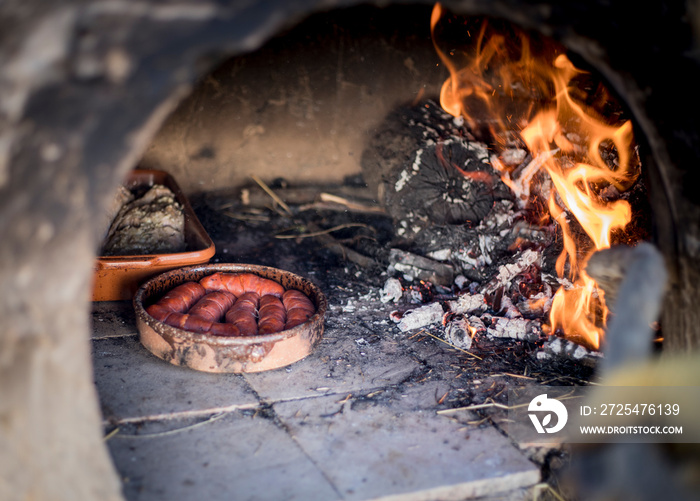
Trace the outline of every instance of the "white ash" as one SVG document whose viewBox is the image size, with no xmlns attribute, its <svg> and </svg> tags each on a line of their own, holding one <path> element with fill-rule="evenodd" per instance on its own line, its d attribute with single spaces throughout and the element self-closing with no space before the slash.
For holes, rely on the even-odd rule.
<svg viewBox="0 0 700 501">
<path fill-rule="evenodd" d="M 468 281 L 468 279 L 462 275 L 458 275 L 455 279 L 454 282 L 455 284 L 460 290 L 464 288 Z"/>
<path fill-rule="evenodd" d="M 520 208 L 524 208 L 530 200 L 530 190 L 533 178 L 541 169 L 547 160 L 548 160 L 560 150 L 556 149 L 541 153 L 522 168 L 517 168 L 509 172 L 502 164 L 513 165 L 504 160 L 501 164 L 501 159 L 492 154 L 491 161 L 495 169 L 501 172 L 507 185 L 509 185 L 515 194 Z"/>
<path fill-rule="evenodd" d="M 466 247 L 461 247 L 453 253 L 453 258 L 469 276 L 471 272 L 478 276 L 490 265 L 494 262 L 493 254 L 496 250 L 507 247 L 514 236 L 513 231 L 514 221 L 523 214 L 514 210 L 514 204 L 508 200 L 502 200 L 495 203 L 492 209 L 475 230 L 475 237 Z"/>
<path fill-rule="evenodd" d="M 434 251 L 428 253 L 427 256 L 434 260 L 441 261 L 447 261 L 451 259 L 452 255 L 452 249 L 441 249 Z"/>
<path fill-rule="evenodd" d="M 398 179 L 395 184 L 395 191 L 398 192 L 402 190 L 420 168 L 421 159 L 424 151 L 422 148 L 416 151 L 415 158 L 410 171 L 406 169 L 402 170 Z"/>
<path fill-rule="evenodd" d="M 521 214 L 519 211 L 515 211 L 513 203 L 509 200 L 500 200 L 494 204 L 493 208 L 489 213 L 480 223 L 477 229 L 481 233 L 485 232 L 490 233 L 496 230 L 510 229 L 513 225 L 513 221 Z"/>
<path fill-rule="evenodd" d="M 462 317 L 458 317 L 447 324 L 445 331 L 445 337 L 447 342 L 458 348 L 466 350 L 471 349 L 472 343 L 472 335 L 469 329 L 469 324 L 467 320 Z"/>
<path fill-rule="evenodd" d="M 476 316 L 469 316 L 468 321 L 469 325 L 475 330 L 473 336 L 481 335 L 486 333 L 487 329 L 484 323 L 480 317 Z"/>
<path fill-rule="evenodd" d="M 573 341 L 553 336 L 551 336 L 543 345 L 541 350 L 537 352 L 536 356 L 538 360 L 548 360 L 554 358 L 563 358 L 572 360 L 590 366 L 596 365 L 598 360 L 603 357 L 603 353 L 596 351 L 587 349 L 586 347 Z"/>
<path fill-rule="evenodd" d="M 551 309 L 553 298 L 552 289 L 549 285 L 545 283 L 545 291 L 539 293 L 526 299 L 519 301 L 516 305 L 516 307 L 522 315 L 530 317 L 544 317 Z"/>
<path fill-rule="evenodd" d="M 402 332 L 427 326 L 428 325 L 441 322 L 444 312 L 440 303 L 436 302 L 434 303 L 428 304 L 405 313 L 398 323 L 398 327 Z"/>
<path fill-rule="evenodd" d="M 492 317 L 491 324 L 487 329 L 487 336 L 494 338 L 508 338 L 533 342 L 539 339 L 541 331 L 541 325 L 539 321 L 520 318 L 510 319 L 502 317 Z"/>
<path fill-rule="evenodd" d="M 552 336 L 542 345 L 542 350 L 553 355 L 564 356 L 574 359 L 580 359 L 586 356 L 591 355 L 601 357 L 601 353 L 587 349 L 587 348 L 573 341 L 553 336 Z"/>
<path fill-rule="evenodd" d="M 414 289 L 410 289 L 408 293 L 408 299 L 409 303 L 414 304 L 422 304 L 424 300 L 422 295 L 420 291 Z"/>
<path fill-rule="evenodd" d="M 463 248 L 459 248 L 455 253 L 455 259 L 465 271 L 471 270 L 477 272 L 478 272 L 486 266 L 486 263 L 477 245 L 477 250 L 473 247 Z"/>
<path fill-rule="evenodd" d="M 447 301 L 448 308 L 452 313 L 459 314 L 463 314 L 482 313 L 486 311 L 487 305 L 483 294 L 462 294 L 455 300 Z"/>
<path fill-rule="evenodd" d="M 479 250 L 480 250 L 483 261 L 486 265 L 490 265 L 494 262 L 491 257 L 491 253 L 495 246 L 495 239 L 488 235 L 479 233 L 478 238 Z"/>
<path fill-rule="evenodd" d="M 509 319 L 522 318 L 522 314 L 521 313 L 512 302 L 512 301 L 508 295 L 503 295 L 501 299 L 501 308 L 503 312 L 503 316 Z"/>
<path fill-rule="evenodd" d="M 530 266 L 534 264 L 540 264 L 541 256 L 539 252 L 531 249 L 527 249 L 515 255 L 514 262 L 500 266 L 498 272 L 483 289 L 484 294 L 491 294 L 499 288 L 509 286 L 512 279 L 521 273 Z"/>
<path fill-rule="evenodd" d="M 543 282 L 550 284 L 558 284 L 562 286 L 567 290 L 574 288 L 573 282 L 564 277 L 557 277 L 548 273 L 543 273 L 541 274 Z"/>
<path fill-rule="evenodd" d="M 482 142 L 476 141 L 468 141 L 466 145 L 468 150 L 474 151 L 476 154 L 478 159 L 482 160 L 483 162 L 488 163 L 490 155 L 486 144 Z"/>
<path fill-rule="evenodd" d="M 384 303 L 392 302 L 397 303 L 401 298 L 403 294 L 403 289 L 399 280 L 395 278 L 390 278 L 386 280 L 386 281 L 382 290 L 381 289 L 380 298 L 381 302 Z"/>
<path fill-rule="evenodd" d="M 511 166 L 516 166 L 521 164 L 525 159 L 528 153 L 527 150 L 522 149 L 518 148 L 507 148 L 502 151 L 501 155 L 501 159 L 506 165 Z"/>
</svg>

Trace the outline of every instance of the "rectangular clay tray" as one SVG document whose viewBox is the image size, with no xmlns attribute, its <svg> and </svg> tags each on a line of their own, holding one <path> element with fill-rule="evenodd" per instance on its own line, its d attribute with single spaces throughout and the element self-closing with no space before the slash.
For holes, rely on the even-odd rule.
<svg viewBox="0 0 700 501">
<path fill-rule="evenodd" d="M 207 263 L 215 253 L 214 243 L 197 218 L 191 206 L 172 176 L 163 171 L 157 170 L 135 169 L 131 173 L 125 185 L 129 190 L 139 186 L 150 186 L 161 183 L 173 191 L 179 203 L 183 206 L 185 217 L 185 235 L 186 251 L 177 253 L 121 256 L 101 256 L 96 259 L 93 293 L 93 301 L 131 300 L 139 286 L 148 278 L 169 270 L 180 267 Z"/>
</svg>

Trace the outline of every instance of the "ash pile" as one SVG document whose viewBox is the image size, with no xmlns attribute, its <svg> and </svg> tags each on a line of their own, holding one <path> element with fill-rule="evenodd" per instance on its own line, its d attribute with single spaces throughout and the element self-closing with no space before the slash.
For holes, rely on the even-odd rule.
<svg viewBox="0 0 700 501">
<path fill-rule="evenodd" d="M 506 138 L 500 154 L 493 153 L 486 143 L 478 140 L 464 127 L 462 121 L 444 112 L 436 103 L 429 101 L 416 106 L 401 108 L 391 114 L 371 140 L 363 156 L 363 174 L 394 220 L 395 236 L 389 256 L 388 278 L 382 292 L 382 302 L 395 302 L 398 308 L 391 316 L 402 331 L 431 327 L 437 329 L 448 343 L 468 351 L 476 340 L 510 339 L 535 345 L 534 355 L 540 359 L 562 356 L 592 364 L 601 354 L 591 349 L 561 338 L 546 325 L 554 294 L 559 287 L 573 287 L 567 279 L 557 277 L 554 267 L 563 245 L 557 222 L 551 218 L 543 219 L 541 209 L 549 199 L 552 187 L 548 177 L 538 172 L 544 158 L 532 156 L 516 133 Z M 494 166 L 507 167 L 527 195 L 517 199 Z M 619 198 L 640 196 L 637 188 L 624 193 L 610 192 L 606 196 Z M 575 224 L 575 218 L 568 218 L 568 225 Z"/>
</svg>

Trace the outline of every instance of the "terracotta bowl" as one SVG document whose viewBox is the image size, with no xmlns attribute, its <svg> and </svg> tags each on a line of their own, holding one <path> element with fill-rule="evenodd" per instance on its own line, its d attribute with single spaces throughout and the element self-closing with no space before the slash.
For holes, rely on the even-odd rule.
<svg viewBox="0 0 700 501">
<path fill-rule="evenodd" d="M 147 281 L 138 289 L 133 300 L 141 343 L 156 356 L 175 365 L 185 366 L 200 371 L 229 373 L 258 372 L 286 366 L 307 356 L 323 337 L 324 317 L 329 303 L 320 289 L 303 277 L 281 270 L 269 267 L 243 264 L 210 264 L 180 268 L 166 272 Z M 307 322 L 291 329 L 270 334 L 240 337 L 223 337 L 191 332 L 170 326 L 156 320 L 146 312 L 145 308 L 157 301 L 163 294 L 178 285 L 188 281 L 196 281 L 215 272 L 252 273 L 276 281 L 286 288 L 298 289 L 306 294 L 315 304 L 317 311 Z"/>
</svg>

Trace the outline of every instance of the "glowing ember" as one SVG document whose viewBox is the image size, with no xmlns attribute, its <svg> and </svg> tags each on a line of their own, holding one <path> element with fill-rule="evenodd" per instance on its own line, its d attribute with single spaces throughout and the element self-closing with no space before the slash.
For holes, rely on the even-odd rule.
<svg viewBox="0 0 700 501">
<path fill-rule="evenodd" d="M 474 25 L 445 14 L 440 4 L 435 4 L 431 20 L 431 29 L 436 50 L 451 74 L 443 85 L 440 98 L 442 107 L 455 117 L 463 117 L 473 133 L 489 135 L 497 150 L 491 161 L 522 207 L 542 208 L 541 220 L 552 218 L 562 230 L 563 250 L 556 262 L 557 273 L 564 283 L 554 296 L 550 316 L 552 330 L 597 348 L 600 343 L 607 311 L 602 294 L 593 280 L 582 271 L 582 265 L 595 250 L 610 247 L 612 232 L 624 229 L 631 219 L 631 206 L 624 200 L 609 200 L 601 194 L 612 186 L 620 193 L 632 186 L 638 175 L 638 164 L 634 161 L 633 138 L 631 122 L 611 125 L 591 106 L 584 105 L 595 97 L 574 83 L 584 73 L 577 69 L 558 46 L 535 41 L 533 46 L 525 34 L 510 27 L 503 33 L 484 23 Z M 499 156 L 514 135 L 526 145 L 533 159 L 526 168 L 518 170 L 500 161 Z M 534 183 L 551 183 L 548 200 L 535 200 L 535 193 L 543 194 L 544 189 L 534 190 Z M 461 30 L 465 48 L 456 49 L 457 44 L 449 36 Z M 600 154 L 603 149 L 615 152 L 614 163 Z"/>
</svg>

